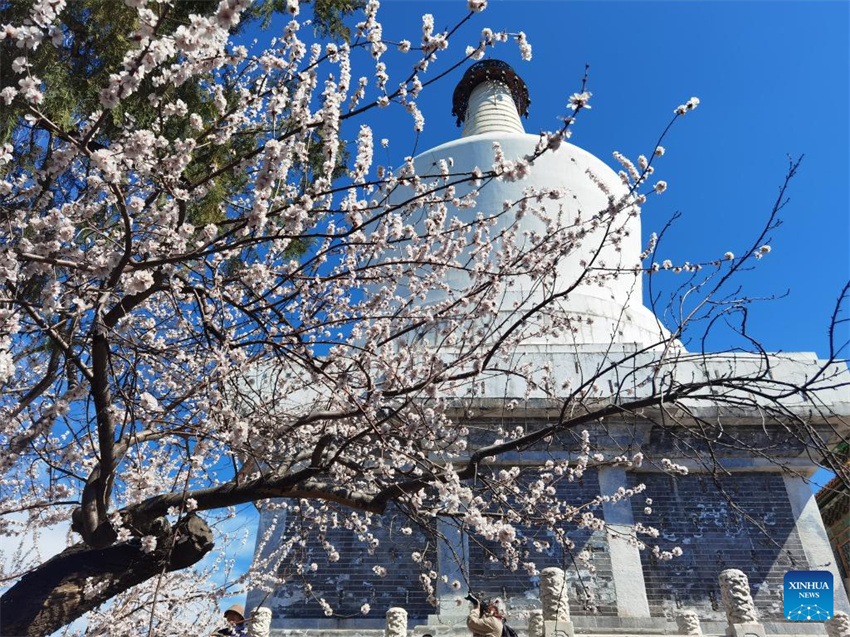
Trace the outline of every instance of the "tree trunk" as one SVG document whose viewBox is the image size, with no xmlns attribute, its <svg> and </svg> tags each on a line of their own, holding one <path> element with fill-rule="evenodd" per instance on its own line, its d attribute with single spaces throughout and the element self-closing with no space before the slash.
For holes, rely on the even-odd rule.
<svg viewBox="0 0 850 637">
<path fill-rule="evenodd" d="M 191 514 L 172 529 L 169 525 L 158 538 L 157 549 L 151 553 L 144 553 L 138 539 L 101 549 L 90 548 L 82 543 L 72 546 L 24 576 L 0 598 L 0 635 L 7 637 L 19 636 L 38 637 L 50 634 L 120 593 L 163 572 L 178 570 L 194 564 L 213 548 L 212 531 L 202 519 Z M 179 534 L 171 550 L 173 533 Z"/>
</svg>

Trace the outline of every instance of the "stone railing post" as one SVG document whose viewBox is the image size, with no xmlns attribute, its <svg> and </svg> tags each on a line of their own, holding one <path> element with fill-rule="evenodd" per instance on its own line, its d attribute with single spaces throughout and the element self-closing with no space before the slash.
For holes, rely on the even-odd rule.
<svg viewBox="0 0 850 637">
<path fill-rule="evenodd" d="M 764 627 L 759 623 L 756 608 L 751 594 L 747 576 L 742 571 L 735 569 L 728 569 L 720 572 L 719 579 L 722 600 L 725 610 L 728 624 L 727 633 L 730 637 L 765 637 Z"/>
<path fill-rule="evenodd" d="M 542 608 L 543 630 L 543 637 L 574 637 L 575 633 L 573 624 L 570 618 L 568 588 L 564 571 L 560 568 L 550 567 L 542 570 L 540 576 L 540 596 Z"/>
<path fill-rule="evenodd" d="M 386 614 L 386 624 L 385 637 L 407 637 L 407 613 L 405 609 L 398 607 L 389 608 Z"/>
<path fill-rule="evenodd" d="M 701 625 L 697 612 L 691 610 L 687 610 L 676 615 L 676 620 L 679 633 L 683 635 L 702 635 Z"/>
<path fill-rule="evenodd" d="M 271 609 L 264 607 L 258 607 L 252 611 L 248 625 L 248 637 L 269 637 L 271 627 L 272 613 Z"/>
<path fill-rule="evenodd" d="M 543 610 L 536 609 L 529 611 L 528 628 L 528 637 L 544 637 L 544 629 Z"/>
<path fill-rule="evenodd" d="M 832 619 L 825 622 L 825 626 L 828 637 L 850 637 L 850 616 L 846 613 L 842 611 L 836 611 Z"/>
</svg>

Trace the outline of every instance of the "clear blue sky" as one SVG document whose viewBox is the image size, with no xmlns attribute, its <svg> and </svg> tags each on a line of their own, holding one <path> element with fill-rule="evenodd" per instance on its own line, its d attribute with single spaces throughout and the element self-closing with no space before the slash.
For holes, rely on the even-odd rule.
<svg viewBox="0 0 850 637">
<path fill-rule="evenodd" d="M 525 130 L 534 133 L 557 126 L 568 96 L 579 88 L 585 63 L 590 64 L 591 111 L 584 112 L 571 141 L 615 166 L 611 154 L 616 149 L 631 157 L 650 152 L 676 106 L 694 95 L 701 99 L 700 107 L 677 124 L 665 143 L 668 152 L 657 165 L 659 178 L 669 181 L 669 191 L 644 208 L 643 235 L 659 230 L 676 210 L 684 214 L 666 241 L 661 258 L 694 262 L 718 257 L 728 250 L 740 255 L 757 235 L 768 214 L 788 164 L 788 155 L 806 154 L 801 169 L 790 190 L 791 201 L 782 214 L 783 226 L 772 234 L 772 253 L 740 279 L 751 296 L 790 293 L 788 297 L 753 308 L 749 326 L 768 351 L 813 351 L 826 356 L 828 319 L 842 285 L 850 278 L 850 154 L 850 2 L 687 1 L 657 2 L 491 0 L 488 9 L 466 24 L 426 77 L 449 67 L 478 36 L 482 27 L 525 31 L 533 48 L 533 60 L 523 63 L 514 42 L 498 46 L 491 55 L 510 62 L 528 84 L 532 102 Z M 379 14 L 386 37 L 406 38 L 416 43 L 421 38 L 419 15 L 433 13 L 437 30 L 454 25 L 466 12 L 465 2 L 383 0 Z M 417 152 L 459 136 L 451 111 L 451 92 L 462 74 L 462 68 L 428 91 L 419 102 L 427 124 Z M 394 140 L 387 157 L 378 152 L 377 160 L 396 164 L 411 151 L 409 115 L 391 106 L 373 124 L 377 138 L 385 136 Z M 403 77 L 393 73 L 391 87 Z"/>
</svg>

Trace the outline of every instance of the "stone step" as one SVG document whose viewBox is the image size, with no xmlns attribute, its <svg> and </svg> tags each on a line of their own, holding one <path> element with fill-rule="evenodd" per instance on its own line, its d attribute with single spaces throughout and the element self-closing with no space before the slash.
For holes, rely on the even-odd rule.
<svg viewBox="0 0 850 637">
<path fill-rule="evenodd" d="M 576 636 L 591 635 L 598 637 L 613 635 L 621 636 L 626 635 L 664 637 L 679 637 L 677 624 L 664 618 L 638 618 L 574 616 L 572 620 L 575 628 Z M 472 637 L 466 626 L 464 617 L 448 621 L 440 621 L 440 616 L 431 616 L 425 625 L 416 626 L 408 633 L 415 637 L 424 637 L 428 635 L 435 637 Z M 823 623 L 795 622 L 765 622 L 763 625 L 768 636 L 774 635 L 785 637 L 822 637 L 826 632 Z M 726 622 L 703 622 L 701 624 L 704 637 L 726 637 Z M 513 623 L 509 622 L 521 637 L 527 637 L 527 628 L 524 621 Z"/>
<path fill-rule="evenodd" d="M 597 637 L 686 637 L 679 633 L 676 624 L 661 618 L 582 617 L 574 617 L 576 637 L 590 636 Z M 271 637 L 385 637 L 385 630 L 376 628 L 283 628 L 277 627 L 271 630 Z M 408 637 L 471 637 L 470 631 L 466 628 L 465 617 L 450 618 L 449 623 L 437 616 L 431 616 L 427 624 L 417 625 L 408 631 Z M 826 634 L 823 624 L 802 622 L 764 622 L 765 635 L 781 637 L 822 637 Z M 727 637 L 725 622 L 702 622 L 703 637 Z M 527 627 L 519 622 L 514 627 L 521 637 L 527 637 Z"/>
<path fill-rule="evenodd" d="M 269 637 L 384 637 L 384 631 L 375 630 L 341 629 L 273 629 Z M 576 629 L 576 637 L 590 636 L 597 637 L 622 637 L 626 636 L 655 637 L 689 637 L 676 632 L 674 627 L 671 632 L 660 632 L 647 627 L 622 627 L 609 629 L 595 628 Z M 826 633 L 821 625 L 811 625 L 776 624 L 766 626 L 766 634 L 770 636 L 793 637 L 823 637 Z M 418 626 L 408 633 L 409 637 L 423 637 L 428 634 L 437 637 L 472 637 L 468 629 L 439 627 Z M 713 626 L 708 630 L 703 630 L 703 637 L 726 637 L 725 629 L 717 630 Z M 520 631 L 520 637 L 525 637 L 524 633 Z"/>
</svg>

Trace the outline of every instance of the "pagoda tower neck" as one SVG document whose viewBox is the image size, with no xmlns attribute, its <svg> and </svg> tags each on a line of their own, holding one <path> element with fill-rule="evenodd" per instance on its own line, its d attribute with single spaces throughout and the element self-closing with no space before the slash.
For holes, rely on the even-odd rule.
<svg viewBox="0 0 850 637">
<path fill-rule="evenodd" d="M 509 88 L 502 82 L 497 80 L 483 81 L 475 87 L 470 94 L 461 137 L 497 132 L 525 134 L 525 132 Z"/>
<path fill-rule="evenodd" d="M 486 133 L 526 134 L 519 117 L 527 116 L 530 101 L 526 84 L 509 65 L 502 61 L 492 59 L 478 62 L 469 67 L 455 89 L 453 96 L 453 113 L 456 117 L 458 126 L 463 125 L 461 137 L 465 138 Z"/>
</svg>

